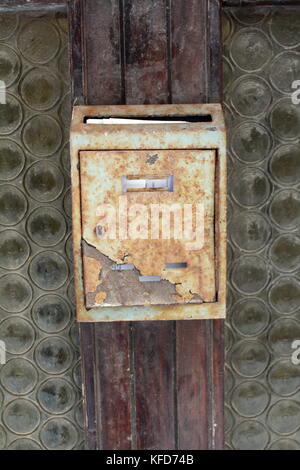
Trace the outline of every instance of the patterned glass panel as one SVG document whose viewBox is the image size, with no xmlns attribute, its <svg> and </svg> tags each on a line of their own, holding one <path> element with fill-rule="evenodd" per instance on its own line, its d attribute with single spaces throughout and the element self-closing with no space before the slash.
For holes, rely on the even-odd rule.
<svg viewBox="0 0 300 470">
<path fill-rule="evenodd" d="M 226 426 L 228 447 L 234 449 L 300 449 L 300 366 L 292 363 L 292 342 L 300 339 L 300 239 L 299 235 L 300 219 L 300 105 L 293 105 L 291 97 L 293 80 L 300 80 L 300 12 L 279 9 L 259 10 L 241 8 L 228 10 L 223 15 L 224 35 L 224 77 L 226 114 L 229 138 L 229 239 L 228 300 L 226 380 Z"/>
<path fill-rule="evenodd" d="M 70 83 L 68 59 L 68 25 L 66 13 L 52 12 L 47 13 L 21 14 L 0 13 L 0 79 L 6 84 L 6 104 L 0 104 L 0 339 L 6 343 L 7 363 L 0 366 L 0 404 L 3 411 L 0 420 L 0 448 L 15 449 L 81 449 L 83 438 L 82 425 L 81 386 L 77 326 L 74 321 L 73 287 L 72 282 L 69 155 L 68 147 L 70 110 Z"/>
</svg>

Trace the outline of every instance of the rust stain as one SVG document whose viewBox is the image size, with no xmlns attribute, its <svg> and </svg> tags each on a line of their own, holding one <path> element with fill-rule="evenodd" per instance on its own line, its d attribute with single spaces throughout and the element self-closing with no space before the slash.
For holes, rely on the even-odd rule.
<svg viewBox="0 0 300 470">
<path fill-rule="evenodd" d="M 148 320 L 188 319 L 195 318 L 221 318 L 225 316 L 226 280 L 226 139 L 223 115 L 221 105 L 205 105 L 91 106 L 74 108 L 71 130 L 71 148 L 74 258 L 77 316 L 79 321 Z M 183 170 L 180 166 L 181 157 L 176 164 L 172 160 L 172 148 L 174 153 L 200 150 L 213 154 L 214 164 L 202 174 L 192 169 L 186 182 L 181 180 L 182 200 L 187 200 L 188 192 L 191 187 L 198 199 L 208 203 L 205 214 L 206 221 L 205 239 L 209 241 L 199 252 L 192 255 L 184 275 L 179 270 L 172 272 L 164 268 L 164 254 L 168 255 L 167 262 L 185 262 L 186 250 L 175 240 L 167 240 L 166 247 L 162 248 L 158 239 L 150 247 L 149 240 L 143 240 L 143 249 L 133 240 L 123 240 L 124 244 L 118 246 L 118 240 L 99 240 L 94 230 L 99 218 L 96 214 L 98 191 L 102 188 L 104 194 L 106 183 L 105 174 L 94 175 L 91 182 L 90 169 L 87 164 L 89 151 L 95 154 L 120 155 L 117 164 L 110 164 L 110 178 L 118 181 L 120 174 L 129 176 L 127 159 L 132 159 L 132 176 L 138 173 L 150 174 L 178 172 L 174 176 L 180 180 Z M 141 299 L 140 304 L 132 301 L 136 294 L 129 296 L 126 292 L 129 288 L 126 282 L 121 295 L 117 293 L 118 280 L 114 288 L 110 276 L 112 270 L 104 266 L 108 259 L 112 263 L 129 263 L 135 266 L 136 274 L 155 276 L 160 275 L 162 280 L 158 283 L 163 285 L 165 304 L 158 299 L 161 294 L 148 289 L 143 283 L 132 282 Z M 139 125 L 119 125 L 109 126 L 84 124 L 85 116 L 169 116 L 212 114 L 212 123 L 205 122 L 189 124 Z M 126 193 L 129 203 L 149 204 L 153 193 L 133 193 Z M 101 255 L 93 259 L 94 255 L 81 258 L 81 244 L 82 238 Z M 106 201 L 114 201 L 116 197 L 116 187 L 106 189 Z M 166 202 L 165 192 L 161 191 L 159 202 Z M 215 183 L 208 192 L 206 184 L 208 180 Z M 92 196 L 85 192 L 91 184 L 95 188 L 90 187 Z M 141 161 L 135 158 L 143 153 Z M 196 184 L 202 179 L 205 184 Z M 86 160 L 80 157 L 86 153 Z M 153 262 L 149 259 L 151 251 Z M 113 275 L 122 273 L 113 271 Z M 213 209 L 209 206 L 212 201 Z M 160 163 L 162 153 L 164 157 Z"/>
</svg>

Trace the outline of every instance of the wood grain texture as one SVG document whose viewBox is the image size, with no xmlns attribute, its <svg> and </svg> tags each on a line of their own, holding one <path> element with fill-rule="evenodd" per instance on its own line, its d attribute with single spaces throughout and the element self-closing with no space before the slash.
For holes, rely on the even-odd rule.
<svg viewBox="0 0 300 470">
<path fill-rule="evenodd" d="M 180 321 L 176 322 L 148 322 L 101 324 L 81 324 L 81 329 L 86 421 L 86 441 L 88 449 L 202 449 L 223 447 L 223 321 Z M 184 0 L 153 0 L 149 1 L 127 0 L 86 0 L 84 4 L 85 100 L 86 104 L 110 104 L 184 103 L 220 101 L 220 57 L 219 4 L 218 0 L 191 0 L 189 9 Z M 80 94 L 79 84 L 73 92 Z"/>
<path fill-rule="evenodd" d="M 105 324 L 100 323 L 93 325 L 95 333 L 95 345 L 97 388 L 97 406 L 98 430 L 99 442 L 98 447 L 102 449 L 128 450 L 132 448 L 131 411 L 131 394 L 130 371 L 130 340 L 128 323 L 118 322 L 114 324 L 109 323 Z"/>
<path fill-rule="evenodd" d="M 123 100 L 121 65 L 120 19 L 119 0 L 85 0 L 84 5 L 84 39 L 85 49 L 84 53 L 85 61 L 84 87 L 85 95 L 85 104 L 122 104 Z"/>
<path fill-rule="evenodd" d="M 176 448 L 175 439 L 175 421 L 174 398 L 175 389 L 174 374 L 173 337 L 173 322 L 137 322 L 132 324 L 133 332 L 133 359 L 135 379 L 135 392 L 134 396 L 136 411 L 136 449 L 172 449 Z M 167 58 L 168 54 L 166 0 L 149 0 L 145 3 L 138 0 L 127 0 L 124 4 L 124 28 L 126 104 L 158 104 L 167 103 L 169 98 Z"/>
<path fill-rule="evenodd" d="M 168 80 L 167 57 L 167 34 L 166 11 L 166 4 L 165 0 L 149 0 L 145 1 L 135 0 L 126 0 L 124 3 L 124 37 L 125 59 L 126 104 L 162 104 L 168 102 Z"/>
</svg>

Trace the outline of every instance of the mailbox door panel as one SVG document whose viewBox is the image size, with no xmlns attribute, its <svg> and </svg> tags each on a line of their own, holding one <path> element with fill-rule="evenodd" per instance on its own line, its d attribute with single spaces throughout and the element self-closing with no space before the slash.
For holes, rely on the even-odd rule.
<svg viewBox="0 0 300 470">
<path fill-rule="evenodd" d="M 216 296 L 214 246 L 214 218 L 215 150 L 182 150 L 152 151 L 80 151 L 80 171 L 83 250 L 84 284 L 86 307 L 133 305 L 149 305 L 214 302 Z"/>
</svg>

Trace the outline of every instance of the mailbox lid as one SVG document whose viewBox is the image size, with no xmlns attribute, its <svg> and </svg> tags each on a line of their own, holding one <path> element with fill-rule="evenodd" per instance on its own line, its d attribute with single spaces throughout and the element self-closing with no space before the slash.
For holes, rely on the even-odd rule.
<svg viewBox="0 0 300 470">
<path fill-rule="evenodd" d="M 106 151 L 81 151 L 79 155 L 80 169 L 83 270 L 85 301 L 86 308 L 137 305 L 154 305 L 214 302 L 216 295 L 215 268 L 215 176 L 216 150 L 134 150 L 128 151 L 110 150 Z M 160 215 L 157 228 L 157 211 Z M 171 222 L 168 226 L 168 213 Z M 188 233 L 191 227 L 194 234 Z"/>
</svg>

